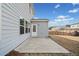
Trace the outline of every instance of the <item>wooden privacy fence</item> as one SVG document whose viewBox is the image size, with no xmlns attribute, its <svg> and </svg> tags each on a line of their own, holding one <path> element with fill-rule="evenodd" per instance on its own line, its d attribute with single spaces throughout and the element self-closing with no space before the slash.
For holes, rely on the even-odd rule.
<svg viewBox="0 0 79 59">
<path fill-rule="evenodd" d="M 70 33 L 65 32 L 55 31 L 49 31 L 49 35 L 73 35 Z"/>
</svg>

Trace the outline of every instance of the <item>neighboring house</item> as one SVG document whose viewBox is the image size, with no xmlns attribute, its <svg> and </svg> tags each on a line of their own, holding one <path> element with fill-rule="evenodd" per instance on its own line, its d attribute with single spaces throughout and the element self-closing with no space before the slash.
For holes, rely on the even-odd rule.
<svg viewBox="0 0 79 59">
<path fill-rule="evenodd" d="M 31 33 L 30 32 L 31 21 L 33 14 L 33 9 L 32 4 L 26 3 L 1 3 L 0 6 L 0 55 L 5 55 L 14 49 L 19 45 L 25 40 L 28 38 L 30 38 Z"/>
<path fill-rule="evenodd" d="M 79 32 L 79 23 L 74 23 L 76 24 L 66 25 L 65 27 L 61 28 L 61 30 L 59 31 L 64 32 L 71 33 L 77 31 Z"/>
<path fill-rule="evenodd" d="M 74 23 L 76 24 L 72 24 L 71 27 L 72 28 L 79 28 L 79 23 Z"/>
<path fill-rule="evenodd" d="M 31 29 L 32 27 L 31 36 L 34 37 L 48 37 L 48 20 L 46 19 L 32 19 L 31 23 L 32 21 L 32 26 Z"/>
</svg>

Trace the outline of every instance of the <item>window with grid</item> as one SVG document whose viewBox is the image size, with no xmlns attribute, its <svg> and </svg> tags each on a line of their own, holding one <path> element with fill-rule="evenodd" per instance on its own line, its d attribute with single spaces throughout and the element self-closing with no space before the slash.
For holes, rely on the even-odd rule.
<svg viewBox="0 0 79 59">
<path fill-rule="evenodd" d="M 26 33 L 29 33 L 30 31 L 30 23 L 26 21 Z"/>
<path fill-rule="evenodd" d="M 26 25 L 24 26 L 26 27 L 25 32 L 28 33 L 28 23 L 29 22 L 25 21 Z"/>
<path fill-rule="evenodd" d="M 24 19 L 20 19 L 20 34 L 24 34 Z"/>
</svg>

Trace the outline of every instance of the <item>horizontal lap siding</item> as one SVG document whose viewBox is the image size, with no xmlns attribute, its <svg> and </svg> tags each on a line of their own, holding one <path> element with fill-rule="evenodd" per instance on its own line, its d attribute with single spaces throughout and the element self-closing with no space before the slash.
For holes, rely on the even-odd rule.
<svg viewBox="0 0 79 59">
<path fill-rule="evenodd" d="M 2 28 L 2 34 L 1 32 L 2 36 L 2 39 L 0 41 L 0 55 L 5 55 L 6 54 L 16 47 L 21 43 L 27 38 L 30 36 L 30 33 L 21 35 L 19 33 L 19 28 L 20 24 L 19 26 L 20 19 L 19 21 L 20 17 L 24 17 L 26 21 L 27 19 L 29 21 L 31 20 L 27 17 L 29 16 L 31 15 L 27 12 L 29 11 L 28 4 L 15 4 L 11 3 L 13 4 L 1 4 L 1 16 L 2 26 L 1 30 Z M 28 16 L 27 15 L 28 13 Z"/>
<path fill-rule="evenodd" d="M 0 6 L 0 41 L 1 39 L 1 31 L 2 33 L 1 29 L 2 25 L 1 27 L 2 23 L 1 25 L 1 3 Z"/>
<path fill-rule="evenodd" d="M 34 22 L 33 20 L 32 24 L 37 24 L 37 36 L 40 37 L 48 37 L 48 22 L 44 21 L 36 21 Z M 31 31 L 31 33 L 32 33 L 32 32 Z"/>
<path fill-rule="evenodd" d="M 39 26 L 38 24 L 38 36 L 41 37 L 47 37 L 48 35 L 48 22 L 38 22 Z"/>
</svg>

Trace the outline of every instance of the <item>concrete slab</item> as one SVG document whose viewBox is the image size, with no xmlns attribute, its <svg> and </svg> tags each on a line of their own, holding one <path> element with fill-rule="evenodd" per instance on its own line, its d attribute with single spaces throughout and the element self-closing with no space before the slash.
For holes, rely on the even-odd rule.
<svg viewBox="0 0 79 59">
<path fill-rule="evenodd" d="M 69 51 L 58 44 L 54 41 L 49 38 L 30 38 L 27 43 L 27 40 L 23 42 L 20 46 L 15 49 L 15 51 L 17 51 L 21 53 L 71 53 Z"/>
</svg>

